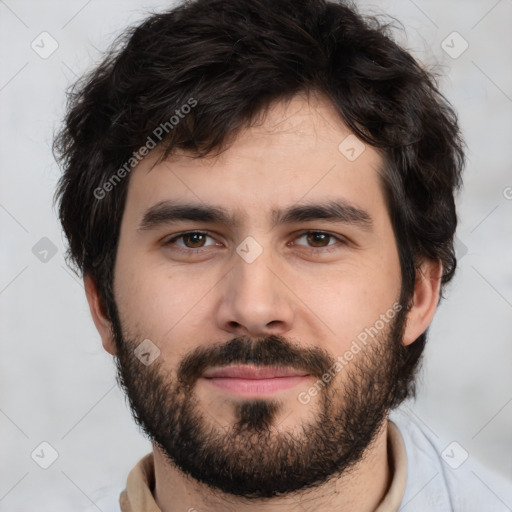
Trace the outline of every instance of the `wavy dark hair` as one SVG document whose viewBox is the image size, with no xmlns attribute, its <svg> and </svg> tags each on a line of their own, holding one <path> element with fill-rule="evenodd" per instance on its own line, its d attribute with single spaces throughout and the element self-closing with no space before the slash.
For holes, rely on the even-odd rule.
<svg viewBox="0 0 512 512">
<path fill-rule="evenodd" d="M 65 121 L 54 142 L 54 153 L 63 170 L 55 198 L 58 202 L 60 220 L 69 243 L 68 262 L 82 275 L 89 274 L 96 284 L 106 313 L 111 317 L 116 310 L 113 292 L 113 272 L 129 177 L 120 180 L 106 193 L 97 193 L 139 149 L 162 123 L 167 123 L 192 97 L 197 104 L 159 142 L 164 157 L 179 147 L 197 158 L 226 149 L 242 128 L 253 125 L 272 103 L 290 98 L 298 93 L 316 91 L 328 99 L 343 122 L 361 139 L 378 150 L 384 162 L 380 177 L 398 248 L 402 275 L 402 303 L 409 307 L 420 263 L 425 257 L 442 261 L 441 298 L 444 285 L 452 279 L 457 264 L 453 245 L 457 219 L 453 193 L 460 188 L 464 157 L 463 144 L 455 112 L 438 88 L 435 74 L 418 64 L 412 56 L 392 39 L 391 24 L 360 14 L 351 3 L 320 0 L 192 0 L 166 12 L 153 14 L 120 36 L 99 65 L 75 84 L 69 93 Z M 406 368 L 412 378 L 426 341 L 426 330 L 408 349 Z"/>
</svg>

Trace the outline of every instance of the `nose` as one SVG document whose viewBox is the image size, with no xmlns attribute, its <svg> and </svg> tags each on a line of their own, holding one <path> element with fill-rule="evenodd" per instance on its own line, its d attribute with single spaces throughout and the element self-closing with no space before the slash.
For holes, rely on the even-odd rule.
<svg viewBox="0 0 512 512">
<path fill-rule="evenodd" d="M 281 276 L 278 269 L 264 251 L 255 261 L 248 263 L 241 258 L 237 258 L 232 269 L 224 278 L 224 284 L 220 291 L 220 298 L 216 313 L 219 328 L 228 332 L 233 335 L 244 335 L 256 337 L 274 334 L 283 335 L 292 329 L 295 311 L 293 300 L 293 294 L 286 284 L 285 276 Z"/>
</svg>

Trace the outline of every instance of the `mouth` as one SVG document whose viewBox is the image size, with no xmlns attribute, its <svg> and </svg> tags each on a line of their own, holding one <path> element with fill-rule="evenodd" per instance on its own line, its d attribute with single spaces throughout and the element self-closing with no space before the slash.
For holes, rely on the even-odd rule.
<svg viewBox="0 0 512 512">
<path fill-rule="evenodd" d="M 310 377 L 307 372 L 291 368 L 281 367 L 241 365 L 217 368 L 213 368 L 205 371 L 202 377 L 208 383 L 225 391 L 244 396 L 258 396 L 273 393 L 291 388 L 303 383 Z"/>
</svg>

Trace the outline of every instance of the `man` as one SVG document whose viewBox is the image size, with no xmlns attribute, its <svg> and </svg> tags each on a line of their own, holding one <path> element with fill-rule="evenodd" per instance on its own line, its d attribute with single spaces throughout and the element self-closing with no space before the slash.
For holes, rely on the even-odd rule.
<svg viewBox="0 0 512 512">
<path fill-rule="evenodd" d="M 153 15 L 125 37 L 72 94 L 65 125 L 55 144 L 64 172 L 57 194 L 70 257 L 83 276 L 91 312 L 105 349 L 116 358 L 119 382 L 127 394 L 135 419 L 151 440 L 154 449 L 133 468 L 119 502 L 123 512 L 160 511 L 397 511 L 400 507 L 415 510 L 458 511 L 507 510 L 491 493 L 482 493 L 444 463 L 438 449 L 414 421 L 393 409 L 414 393 L 414 377 L 443 288 L 453 277 L 456 263 L 452 242 L 457 224 L 453 193 L 460 185 L 464 156 L 456 116 L 429 75 L 372 20 L 365 20 L 349 5 L 315 0 L 195 0 L 166 13 Z"/>
</svg>

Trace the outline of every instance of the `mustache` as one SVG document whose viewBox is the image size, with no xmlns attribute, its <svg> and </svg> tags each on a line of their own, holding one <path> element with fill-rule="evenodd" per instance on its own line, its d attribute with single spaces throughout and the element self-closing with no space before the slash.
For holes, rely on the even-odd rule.
<svg viewBox="0 0 512 512">
<path fill-rule="evenodd" d="M 270 335 L 256 339 L 243 336 L 237 337 L 225 343 L 199 347 L 194 350 L 185 357 L 180 364 L 177 371 L 178 380 L 187 386 L 192 386 L 208 368 L 216 366 L 226 366 L 236 364 L 248 364 L 259 366 L 291 367 L 304 371 L 321 379 L 324 374 L 335 364 L 335 360 L 326 350 L 316 347 L 304 348 L 298 347 L 279 335 Z"/>
</svg>

